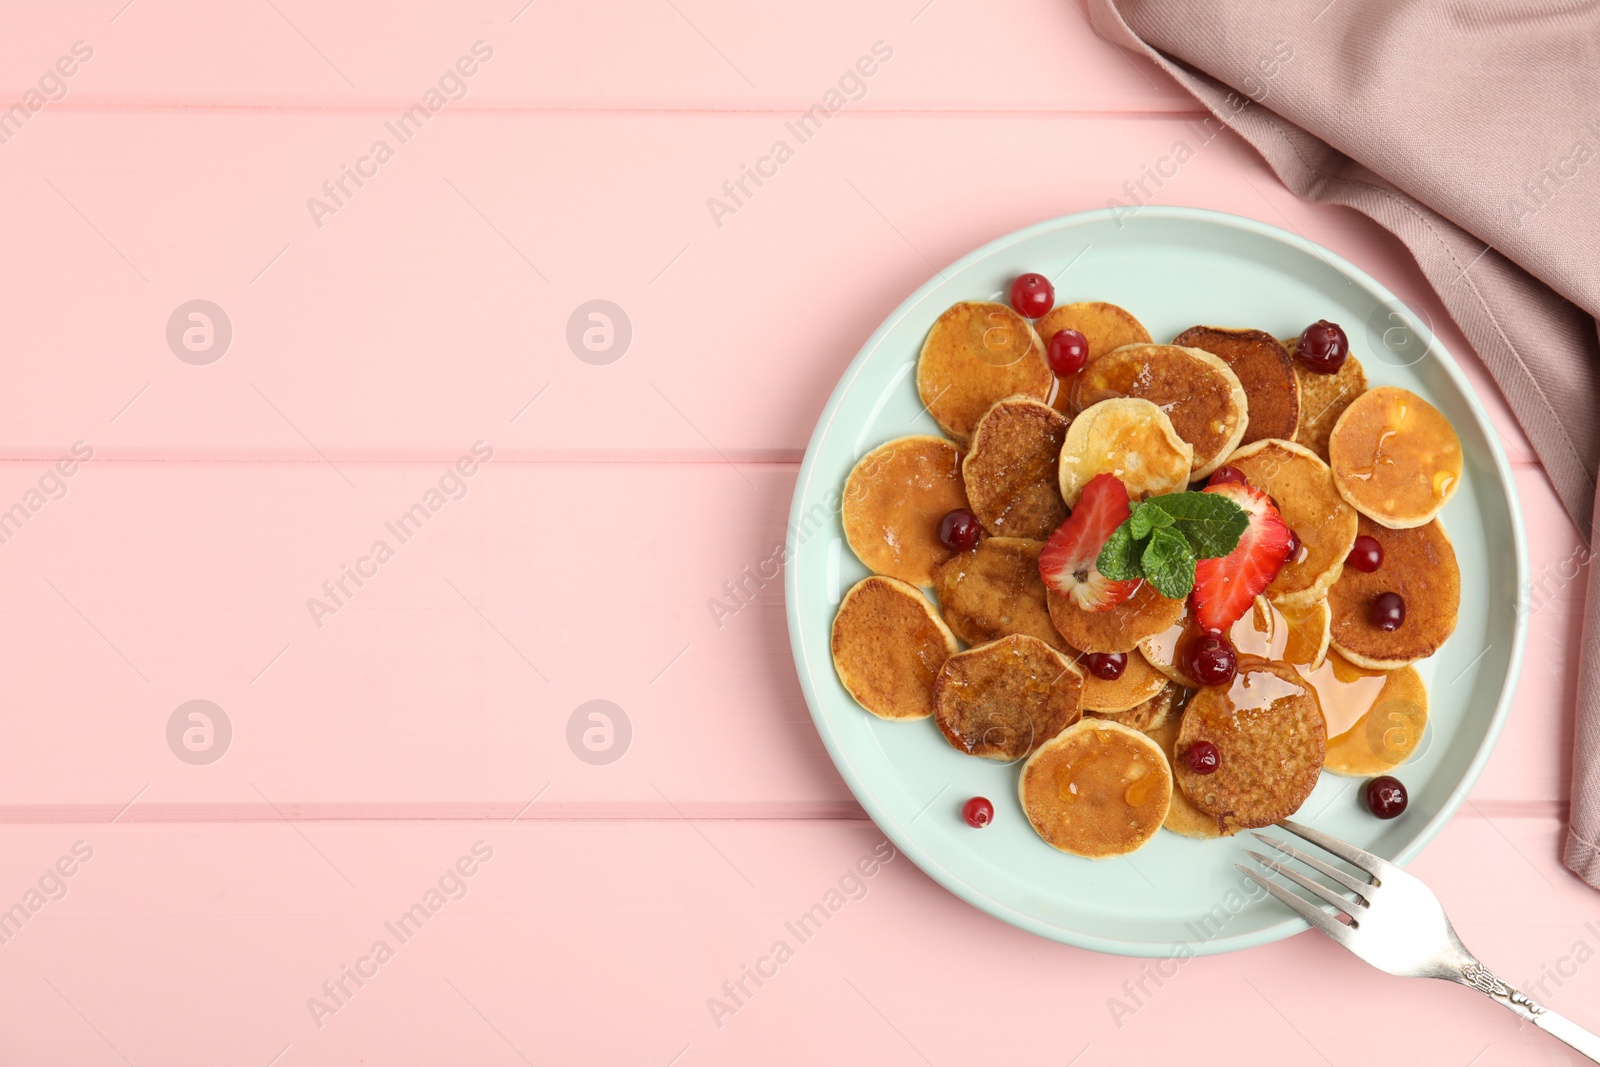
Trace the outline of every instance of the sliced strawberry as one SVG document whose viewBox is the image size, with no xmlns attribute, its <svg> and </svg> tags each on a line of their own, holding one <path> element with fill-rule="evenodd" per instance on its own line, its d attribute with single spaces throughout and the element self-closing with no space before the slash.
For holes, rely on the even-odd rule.
<svg viewBox="0 0 1600 1067">
<path fill-rule="evenodd" d="M 1284 563 L 1291 532 L 1266 493 L 1255 487 L 1240 483 L 1218 483 L 1203 491 L 1226 496 L 1246 512 L 1249 523 L 1234 550 L 1226 557 L 1198 560 L 1191 603 L 1193 618 L 1202 629 L 1224 633 L 1251 608 L 1254 599 L 1264 591 L 1277 575 Z"/>
<path fill-rule="evenodd" d="M 1109 610 L 1131 597 L 1141 584 L 1140 580 L 1113 581 L 1101 574 L 1096 565 L 1099 552 L 1114 530 L 1130 516 L 1128 492 L 1122 482 L 1112 474 L 1100 474 L 1084 487 L 1079 503 L 1069 517 L 1049 538 L 1039 557 L 1040 574 L 1046 584 L 1060 594 L 1068 596 L 1082 609 L 1093 612 Z"/>
</svg>

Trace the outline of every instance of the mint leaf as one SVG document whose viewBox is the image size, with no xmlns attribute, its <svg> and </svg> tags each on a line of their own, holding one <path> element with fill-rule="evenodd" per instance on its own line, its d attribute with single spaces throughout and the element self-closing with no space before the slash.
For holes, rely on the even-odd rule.
<svg viewBox="0 0 1600 1067">
<path fill-rule="evenodd" d="M 1196 558 L 1213 558 L 1225 556 L 1232 552 L 1248 525 L 1248 516 L 1237 504 L 1223 495 L 1200 492 L 1179 492 L 1154 497 L 1144 502 L 1140 510 L 1160 511 L 1171 523 L 1151 522 L 1151 528 L 1166 527 L 1182 536 L 1192 548 Z"/>
<path fill-rule="evenodd" d="M 1158 508 L 1148 507 L 1142 503 L 1134 506 L 1129 522 L 1131 536 L 1136 540 L 1144 540 L 1154 528 L 1172 525 L 1173 519 L 1166 512 Z"/>
<path fill-rule="evenodd" d="M 1165 597 L 1177 599 L 1187 596 L 1193 587 L 1197 557 L 1194 548 L 1185 536 L 1168 527 L 1161 527 L 1153 530 L 1141 555 L 1141 564 L 1146 579 Z"/>
<path fill-rule="evenodd" d="M 1119 581 L 1143 578 L 1144 572 L 1139 561 L 1144 547 L 1132 533 L 1133 518 L 1129 518 L 1116 528 L 1101 549 L 1095 565 L 1106 578 Z"/>
</svg>

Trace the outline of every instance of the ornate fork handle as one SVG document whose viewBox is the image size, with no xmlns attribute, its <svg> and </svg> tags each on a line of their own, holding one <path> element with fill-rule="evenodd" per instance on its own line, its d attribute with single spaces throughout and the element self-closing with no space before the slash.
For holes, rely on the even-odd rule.
<svg viewBox="0 0 1600 1067">
<path fill-rule="evenodd" d="M 1477 991 L 1565 1043 L 1592 1060 L 1600 1063 L 1600 1038 L 1587 1030 L 1546 1007 L 1504 981 L 1475 959 L 1462 967 L 1456 981 Z"/>
</svg>

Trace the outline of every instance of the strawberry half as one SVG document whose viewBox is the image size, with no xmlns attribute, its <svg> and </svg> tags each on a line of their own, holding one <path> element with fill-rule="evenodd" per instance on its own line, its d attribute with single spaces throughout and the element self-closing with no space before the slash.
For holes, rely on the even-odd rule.
<svg viewBox="0 0 1600 1067">
<path fill-rule="evenodd" d="M 1133 596 L 1141 584 L 1140 580 L 1113 581 L 1101 574 L 1096 565 L 1099 552 L 1114 530 L 1130 516 L 1128 492 L 1119 479 L 1109 473 L 1098 475 L 1085 486 L 1078 504 L 1067 519 L 1049 538 L 1039 557 L 1039 572 L 1047 586 L 1070 598 L 1082 609 L 1093 612 L 1107 611 Z"/>
<path fill-rule="evenodd" d="M 1226 557 L 1198 560 L 1191 602 L 1193 618 L 1203 630 L 1225 633 L 1251 608 L 1253 602 L 1275 578 L 1285 561 L 1290 532 L 1268 495 L 1260 489 L 1241 483 L 1223 483 L 1207 487 L 1204 492 L 1225 495 L 1245 511 L 1249 522 L 1234 550 Z"/>
</svg>

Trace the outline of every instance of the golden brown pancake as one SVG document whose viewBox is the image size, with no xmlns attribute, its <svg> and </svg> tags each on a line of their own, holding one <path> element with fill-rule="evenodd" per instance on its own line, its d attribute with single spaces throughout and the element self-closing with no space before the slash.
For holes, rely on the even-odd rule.
<svg viewBox="0 0 1600 1067">
<path fill-rule="evenodd" d="M 959 638 L 971 645 L 983 644 L 1010 634 L 1027 634 L 1074 656 L 1054 627 L 1047 608 L 1045 587 L 1038 570 L 1038 558 L 1044 542 L 1017 538 L 993 537 L 981 540 L 973 549 L 957 554 L 939 567 L 935 586 L 946 622 Z"/>
<path fill-rule="evenodd" d="M 1140 641 L 1139 649 L 1147 662 L 1179 686 L 1196 689 L 1200 683 L 1189 675 L 1183 665 L 1188 643 L 1199 636 L 1199 630 L 1191 624 L 1187 600 L 1182 600 L 1178 615 L 1168 627 Z M 1245 613 L 1230 629 L 1228 636 L 1237 654 L 1267 657 L 1273 652 L 1277 620 L 1268 601 L 1258 595 L 1251 611 Z"/>
<path fill-rule="evenodd" d="M 1370 518 L 1394 529 L 1421 526 L 1434 518 L 1460 485 L 1464 461 L 1459 438 L 1444 415 L 1416 394 L 1396 387 L 1379 387 L 1360 395 L 1344 412 L 1329 437 L 1329 461 L 1338 490 L 1351 505 Z"/>
<path fill-rule="evenodd" d="M 1347 355 L 1339 370 L 1331 375 L 1310 370 L 1296 359 L 1293 364 L 1300 388 L 1300 415 L 1293 437 L 1294 441 L 1309 448 L 1325 461 L 1328 457 L 1328 437 L 1345 408 L 1367 389 L 1367 379 L 1360 361 L 1353 355 Z M 1297 337 L 1282 342 L 1292 357 L 1298 343 Z"/>
<path fill-rule="evenodd" d="M 1005 304 L 984 302 L 962 302 L 947 309 L 936 322 L 924 343 L 917 369 L 918 391 L 925 407 L 946 433 L 964 445 L 981 417 L 998 400 L 1015 395 L 1032 396 L 1042 401 L 1048 398 L 1055 379 L 1044 360 L 1044 350 L 1030 322 Z"/>
<path fill-rule="evenodd" d="M 1011 635 L 951 656 L 945 662 L 934 683 L 935 719 L 946 740 L 961 752 L 1006 762 L 1024 757 L 1081 717 L 1082 673 L 1075 663 L 1042 641 L 1023 635 Z"/>
<path fill-rule="evenodd" d="M 1274 633 L 1268 658 L 1287 663 L 1301 671 L 1302 675 L 1322 667 L 1328 654 L 1331 634 L 1331 610 L 1325 598 L 1306 608 L 1289 608 L 1273 605 L 1274 621 Z"/>
<path fill-rule="evenodd" d="M 1184 714 L 1175 748 L 1179 758 L 1173 763 L 1178 786 L 1197 808 L 1217 821 L 1220 830 L 1268 826 L 1296 812 L 1315 787 L 1326 752 L 1325 722 L 1315 693 L 1292 667 L 1254 657 L 1240 657 L 1236 676 L 1231 685 L 1202 688 L 1195 693 Z M 1182 756 L 1197 740 L 1207 740 L 1218 750 L 1219 762 L 1215 772 L 1201 776 L 1190 769 Z"/>
<path fill-rule="evenodd" d="M 1161 688 L 1151 697 L 1129 709 L 1114 712 L 1085 710 L 1085 714 L 1109 720 L 1148 734 L 1171 717 L 1181 714 L 1181 704 L 1187 701 L 1187 691 L 1165 680 L 1164 676 L 1156 675 L 1161 681 Z"/>
<path fill-rule="evenodd" d="M 1216 820 L 1193 805 L 1180 788 L 1173 790 L 1169 810 L 1163 825 L 1168 829 L 1183 836 L 1200 839 L 1212 839 L 1229 835 L 1235 831 L 1220 829 Z M 1174 714 L 1167 717 L 1162 723 L 1146 732 L 1161 748 L 1171 767 L 1177 767 L 1175 747 L 1181 724 L 1181 716 Z"/>
<path fill-rule="evenodd" d="M 848 477 L 841 503 L 841 519 L 847 542 L 863 564 L 873 571 L 921 586 L 932 584 L 935 568 L 953 554 L 939 539 L 939 523 L 950 510 L 968 507 L 961 470 L 962 454 L 958 448 L 943 438 L 923 435 L 894 439 L 864 455 Z"/>
<path fill-rule="evenodd" d="M 1190 481 L 1207 477 L 1240 442 L 1248 421 L 1248 402 L 1242 385 L 1227 363 L 1209 352 L 1175 345 L 1135 344 L 1119 348 L 1087 364 L 1077 376 L 1072 392 L 1072 409 L 1080 412 L 1102 401 L 1118 397 L 1142 398 L 1156 404 L 1168 417 L 1177 435 L 1192 446 Z"/>
<path fill-rule="evenodd" d="M 1076 506 L 1085 485 L 1100 473 L 1112 473 L 1122 481 L 1132 500 L 1184 489 L 1190 480 L 1193 448 L 1179 436 L 1164 412 L 1152 402 L 1134 397 L 1104 400 L 1079 413 L 1070 424 L 1060 453 L 1059 486 L 1064 501 L 1069 507 Z"/>
<path fill-rule="evenodd" d="M 1394 669 L 1433 655 L 1455 630 L 1460 602 L 1460 573 L 1453 547 L 1437 519 L 1423 526 L 1401 530 L 1386 529 L 1362 515 L 1357 534 L 1374 537 L 1383 548 L 1383 562 L 1377 570 L 1368 574 L 1348 566 L 1329 591 L 1328 600 L 1332 614 L 1331 646 L 1357 666 L 1378 670 Z M 1397 592 L 1405 602 L 1405 619 L 1397 630 L 1385 632 L 1372 625 L 1368 616 L 1372 600 L 1383 592 Z"/>
<path fill-rule="evenodd" d="M 1341 730 L 1327 742 L 1325 770 L 1345 776 L 1366 777 L 1386 774 L 1409 759 L 1422 738 L 1427 725 L 1428 701 L 1427 688 L 1414 668 L 1409 666 L 1375 676 L 1336 657 L 1330 657 L 1330 666 L 1310 680 L 1317 688 L 1329 722 L 1329 733 Z M 1352 723 L 1334 722 L 1328 705 L 1338 706 L 1346 692 L 1356 696 L 1353 709 L 1366 708 Z M 1341 684 L 1344 678 L 1363 676 L 1377 679 L 1377 694 L 1371 694 L 1355 685 Z"/>
<path fill-rule="evenodd" d="M 1030 823 L 1045 841 L 1061 851 L 1090 858 L 1103 858 L 1132 852 L 1147 842 L 1163 824 L 1172 796 L 1172 775 L 1159 745 L 1143 734 L 1108 720 L 1086 719 L 1047 742 L 1025 764 L 1019 780 L 1019 797 Z"/>
<path fill-rule="evenodd" d="M 932 606 L 915 587 L 896 579 L 874 575 L 862 580 L 844 595 L 833 623 L 831 642 L 832 658 L 841 683 L 866 710 L 884 719 L 905 720 L 925 718 L 934 712 L 934 682 L 945 661 L 959 649 L 957 643 Z"/>
<path fill-rule="evenodd" d="M 1339 494 L 1328 466 L 1309 449 L 1288 441 L 1268 439 L 1240 448 L 1226 462 L 1240 470 L 1251 484 L 1270 494 L 1284 520 L 1300 539 L 1301 549 L 1295 560 L 1287 561 L 1265 593 L 1274 603 L 1301 609 L 1321 600 L 1340 573 L 1356 537 L 1357 513 Z"/>
<path fill-rule="evenodd" d="M 1128 711 L 1146 703 L 1161 694 L 1166 687 L 1167 677 L 1152 667 L 1136 648 L 1126 654 L 1127 660 L 1122 674 L 1116 680 L 1107 680 L 1096 677 L 1085 665 L 1085 683 L 1084 706 L 1086 711 L 1119 713 Z M 1068 652 L 1080 661 L 1084 654 Z"/>
<path fill-rule="evenodd" d="M 970 507 L 991 535 L 1046 539 L 1069 515 L 1059 489 L 1059 459 L 1069 420 L 1044 402 L 1028 397 L 1011 397 L 996 402 L 977 424 L 962 468 Z"/>
<path fill-rule="evenodd" d="M 1087 343 L 1087 362 L 1091 362 L 1106 353 L 1128 344 L 1151 342 L 1152 338 L 1148 331 L 1132 314 L 1117 305 L 1101 302 L 1081 302 L 1057 307 L 1035 323 L 1036 332 L 1046 347 L 1055 333 L 1063 329 L 1075 329 L 1083 335 Z M 1073 377 L 1060 380 L 1053 402 L 1059 411 L 1068 412 Z"/>
<path fill-rule="evenodd" d="M 1299 421 L 1301 392 L 1294 361 L 1282 343 L 1269 333 L 1259 330 L 1195 326 L 1177 336 L 1172 344 L 1205 350 L 1224 360 L 1237 376 L 1248 400 L 1248 424 L 1241 445 L 1269 438 L 1292 439 Z"/>
<path fill-rule="evenodd" d="M 1047 604 L 1052 624 L 1070 646 L 1086 652 L 1134 652 L 1143 639 L 1167 630 L 1183 615 L 1186 600 L 1165 598 L 1147 582 L 1143 582 L 1133 596 L 1107 611 L 1089 612 L 1080 607 L 1069 597 L 1060 595 L 1047 587 Z"/>
</svg>

